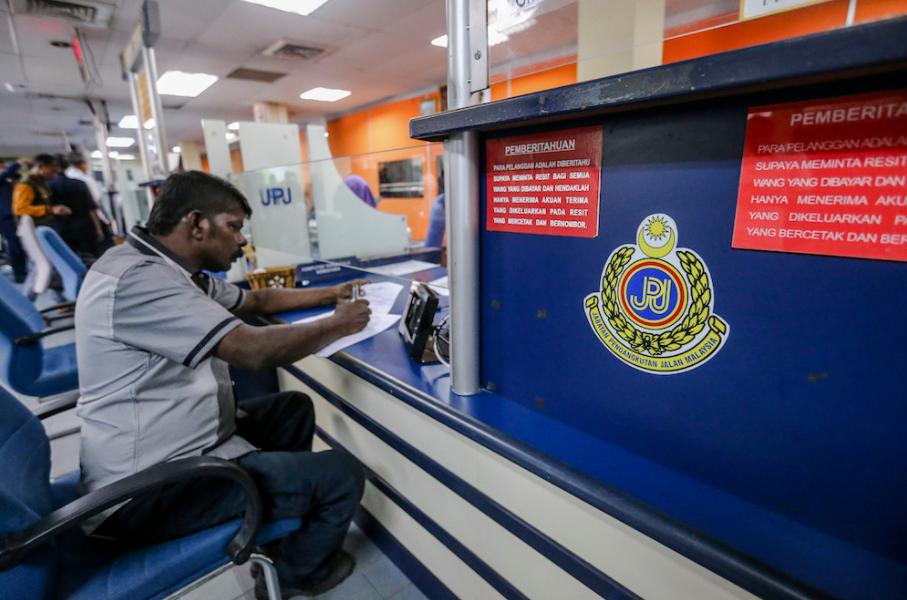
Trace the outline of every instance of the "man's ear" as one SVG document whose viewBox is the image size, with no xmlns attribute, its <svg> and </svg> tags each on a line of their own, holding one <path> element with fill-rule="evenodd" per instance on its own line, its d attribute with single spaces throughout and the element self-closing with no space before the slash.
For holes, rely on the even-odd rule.
<svg viewBox="0 0 907 600">
<path fill-rule="evenodd" d="M 208 219 L 198 210 L 193 210 L 185 216 L 191 238 L 199 239 L 203 239 L 209 225 Z"/>
</svg>

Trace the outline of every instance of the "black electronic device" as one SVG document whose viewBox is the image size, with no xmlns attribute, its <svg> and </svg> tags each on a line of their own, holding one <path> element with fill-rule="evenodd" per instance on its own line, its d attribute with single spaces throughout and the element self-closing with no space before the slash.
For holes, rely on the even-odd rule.
<svg viewBox="0 0 907 600">
<path fill-rule="evenodd" d="M 439 362 L 432 347 L 434 331 L 433 324 L 433 319 L 439 304 L 439 296 L 425 284 L 418 282 L 413 282 L 408 306 L 399 326 L 399 330 L 403 338 L 407 353 L 411 358 L 421 363 L 430 363 Z"/>
</svg>

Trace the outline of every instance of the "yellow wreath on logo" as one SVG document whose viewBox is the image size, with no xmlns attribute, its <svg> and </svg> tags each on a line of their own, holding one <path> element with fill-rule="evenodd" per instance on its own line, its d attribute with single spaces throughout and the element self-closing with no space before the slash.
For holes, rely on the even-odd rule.
<svg viewBox="0 0 907 600">
<path fill-rule="evenodd" d="M 672 330 L 658 334 L 654 334 L 639 330 L 631 325 L 619 310 L 616 294 L 619 277 L 637 249 L 632 246 L 626 246 L 615 251 L 607 267 L 602 283 L 603 312 L 616 333 L 637 351 L 657 356 L 669 351 L 678 350 L 693 340 L 702 330 L 708 322 L 712 328 L 723 333 L 726 329 L 723 323 L 715 317 L 709 318 L 710 313 L 711 291 L 704 265 L 693 253 L 679 250 L 676 252 L 689 283 L 691 292 L 691 304 L 682 322 Z"/>
</svg>

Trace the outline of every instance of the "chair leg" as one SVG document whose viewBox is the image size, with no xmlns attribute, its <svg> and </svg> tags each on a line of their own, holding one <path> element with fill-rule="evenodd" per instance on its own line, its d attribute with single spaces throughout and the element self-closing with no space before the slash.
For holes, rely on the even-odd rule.
<svg viewBox="0 0 907 600">
<path fill-rule="evenodd" d="M 265 582 L 268 590 L 269 600 L 282 600 L 282 598 L 276 569 L 270 558 L 263 554 L 253 552 L 250 556 L 250 562 L 261 567 L 265 577 Z"/>
</svg>

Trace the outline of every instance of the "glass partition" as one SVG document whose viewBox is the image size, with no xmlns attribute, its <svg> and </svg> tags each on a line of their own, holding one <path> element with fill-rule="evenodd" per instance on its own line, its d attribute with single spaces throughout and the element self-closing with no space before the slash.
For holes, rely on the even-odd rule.
<svg viewBox="0 0 907 600">
<path fill-rule="evenodd" d="M 610 76 L 716 53 L 907 14 L 907 0 L 775 0 L 771 2 L 760 0 L 488 0 L 491 99 L 496 100 L 578 82 Z"/>
<path fill-rule="evenodd" d="M 443 169 L 443 144 L 433 143 L 392 150 L 255 170 L 232 174 L 229 178 L 248 198 L 253 210 L 246 232 L 254 251 L 254 264 L 246 262 L 245 269 L 268 268 L 301 265 L 298 276 L 301 283 L 313 283 L 344 268 L 351 277 L 360 271 L 396 278 L 432 281 L 439 290 L 447 288 L 440 265 L 444 238 Z M 243 278 L 246 273 L 234 273 Z"/>
</svg>

